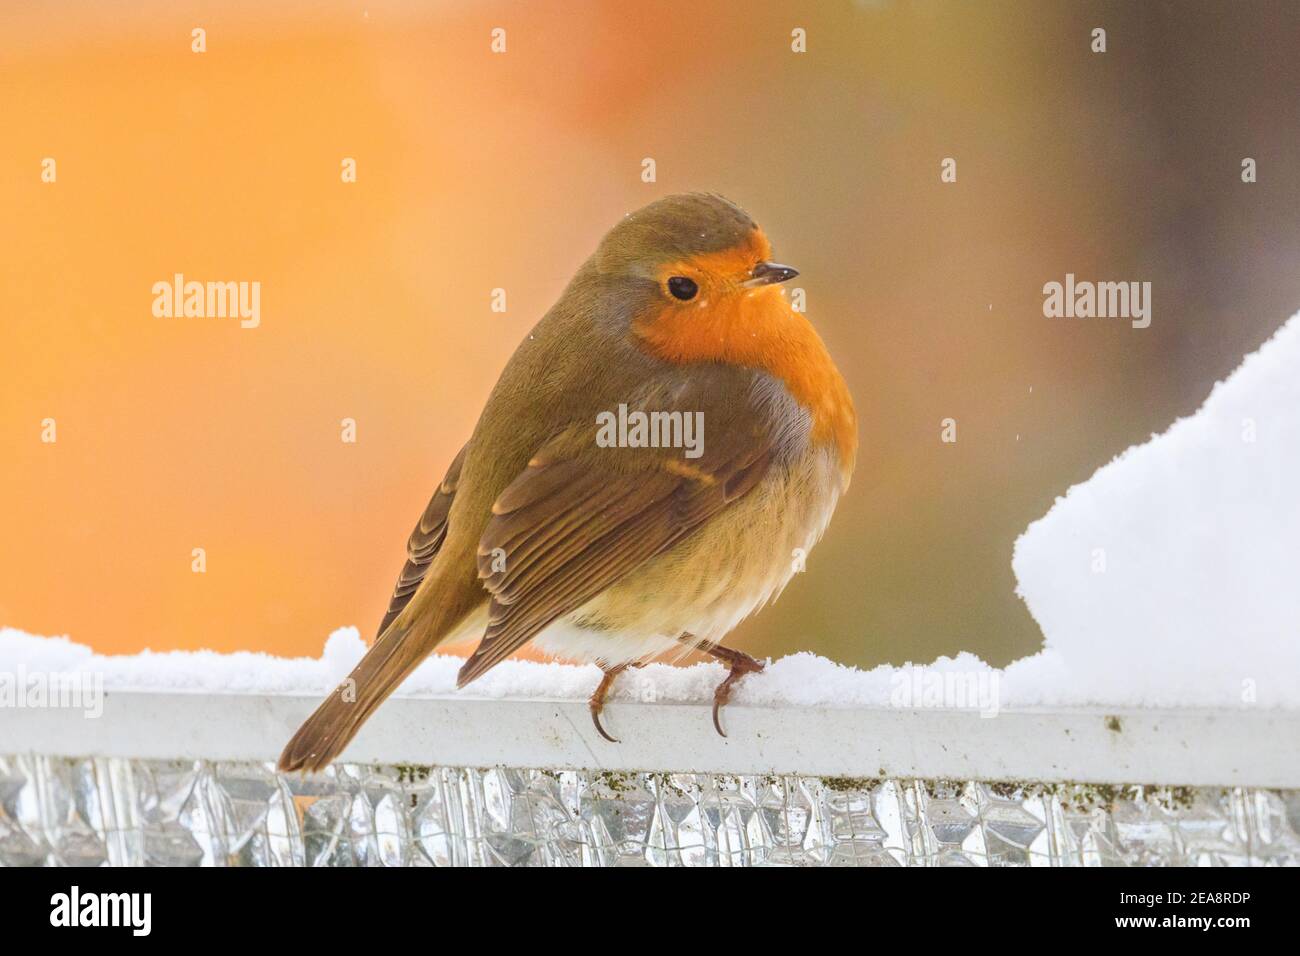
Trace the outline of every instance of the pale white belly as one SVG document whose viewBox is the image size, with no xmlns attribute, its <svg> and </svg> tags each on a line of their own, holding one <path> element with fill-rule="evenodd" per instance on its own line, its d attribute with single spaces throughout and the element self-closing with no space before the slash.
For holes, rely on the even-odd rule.
<svg viewBox="0 0 1300 956">
<path fill-rule="evenodd" d="M 668 551 L 646 563 L 632 575 L 532 638 L 536 647 L 563 660 L 611 664 L 646 659 L 670 652 L 687 653 L 677 637 L 687 633 L 707 643 L 716 643 L 749 614 L 776 598 L 794 574 L 803 569 L 806 557 L 825 530 L 840 495 L 841 479 L 838 457 L 830 447 L 811 449 L 789 468 L 774 468 L 752 492 L 729 506 L 726 530 L 711 522 Z"/>
</svg>

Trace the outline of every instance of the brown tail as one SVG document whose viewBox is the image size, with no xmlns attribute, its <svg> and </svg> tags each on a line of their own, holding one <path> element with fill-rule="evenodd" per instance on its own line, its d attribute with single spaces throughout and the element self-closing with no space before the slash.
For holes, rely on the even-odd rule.
<svg viewBox="0 0 1300 956">
<path fill-rule="evenodd" d="M 449 606 L 430 614 L 426 612 L 418 623 L 397 619 L 390 624 L 345 681 L 326 698 L 289 741 L 279 759 L 278 766 L 282 772 L 306 771 L 313 772 L 323 769 L 341 753 L 373 712 L 427 656 L 463 614 Z"/>
<path fill-rule="evenodd" d="M 324 768 L 345 748 L 374 710 L 426 656 L 406 627 L 390 626 L 353 670 L 347 679 L 326 698 L 289 741 L 279 759 L 279 769 L 285 772 L 302 771 L 313 772 Z"/>
</svg>

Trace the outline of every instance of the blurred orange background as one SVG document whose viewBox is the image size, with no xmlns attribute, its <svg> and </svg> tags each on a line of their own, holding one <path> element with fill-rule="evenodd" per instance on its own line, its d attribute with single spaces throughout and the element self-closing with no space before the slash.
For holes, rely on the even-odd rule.
<svg viewBox="0 0 1300 956">
<path fill-rule="evenodd" d="M 671 191 L 716 190 L 745 205 L 772 237 L 778 257 L 800 267 L 810 314 L 845 373 L 861 413 L 858 475 L 824 542 L 778 604 L 742 626 L 733 643 L 761 656 L 810 649 L 861 666 L 972 650 L 999 664 L 1034 650 L 1042 637 L 1015 595 L 1009 561 L 1014 537 L 1061 493 L 1120 451 L 1195 409 L 1210 387 L 1300 305 L 1299 8 L 1294 4 L 693 3 L 176 3 L 8 5 L 0 12 L 0 624 L 72 637 L 107 652 L 204 647 L 315 655 L 332 628 L 355 623 L 369 635 L 385 608 L 409 532 L 508 357 L 606 230 L 624 213 Z M 1153 324 L 1043 318 L 1041 286 L 1070 272 L 1084 278 L 1153 282 Z M 180 272 L 190 279 L 261 282 L 261 327 L 242 330 L 236 319 L 153 318 L 151 286 Z M 1092 27 L 1108 29 L 1107 53 L 1090 52 Z M 957 159 L 958 182 L 940 183 L 942 158 Z M 958 420 L 957 444 L 939 441 L 943 418 Z M 1242 184 L 1239 164 L 1256 158 L 1260 181 Z M 792 28 L 807 30 L 807 53 L 791 52 Z M 489 310 L 495 287 L 507 289 L 508 312 Z M 506 53 L 490 51 L 492 28 L 506 28 Z M 343 158 L 356 158 L 357 183 L 341 181 Z M 193 548 L 206 549 L 207 573 L 191 572 Z M 656 159 L 657 182 L 640 181 L 644 157 Z M 341 441 L 342 419 L 357 421 L 356 444 Z M 206 53 L 191 52 L 193 28 L 206 29 Z M 41 442 L 43 419 L 56 420 L 57 443 Z M 57 182 L 41 182 L 44 158 L 57 161 Z"/>
</svg>

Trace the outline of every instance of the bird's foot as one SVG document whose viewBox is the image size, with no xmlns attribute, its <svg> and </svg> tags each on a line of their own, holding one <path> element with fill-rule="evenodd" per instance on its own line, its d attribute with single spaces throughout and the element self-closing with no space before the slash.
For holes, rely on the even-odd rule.
<svg viewBox="0 0 1300 956">
<path fill-rule="evenodd" d="M 729 701 L 733 686 L 749 673 L 757 673 L 764 670 L 764 663 L 742 652 L 720 646 L 715 646 L 707 649 L 707 653 L 729 664 L 730 668 L 728 675 L 718 686 L 715 691 L 713 709 L 713 720 L 716 731 L 723 737 L 727 736 L 720 723 L 720 709 Z"/>
<path fill-rule="evenodd" d="M 601 737 L 612 743 L 619 743 L 618 739 L 611 736 L 603 727 L 600 720 L 600 716 L 603 711 L 606 698 L 617 676 L 629 667 L 643 667 L 645 662 L 633 661 L 609 667 L 602 666 L 603 676 L 598 686 L 589 699 L 589 706 L 595 727 Z"/>
</svg>

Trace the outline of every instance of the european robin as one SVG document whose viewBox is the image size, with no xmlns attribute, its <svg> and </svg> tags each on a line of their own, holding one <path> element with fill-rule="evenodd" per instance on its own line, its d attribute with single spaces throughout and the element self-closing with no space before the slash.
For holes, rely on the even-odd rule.
<svg viewBox="0 0 1300 956">
<path fill-rule="evenodd" d="M 325 700 L 288 743 L 278 765 L 285 771 L 321 769 L 341 752 L 376 707 L 444 640 L 483 635 L 459 673 L 458 687 L 472 681 L 530 641 L 561 659 L 598 663 L 605 674 L 589 703 L 598 731 L 604 698 L 618 673 L 674 649 L 696 648 L 723 660 L 731 669 L 714 694 L 714 724 L 737 679 L 763 668 L 761 662 L 718 643 L 739 621 L 778 595 L 825 528 L 853 470 L 857 446 L 855 409 L 845 383 L 812 324 L 791 307 L 780 285 L 798 272 L 773 261 L 768 239 L 741 207 L 716 195 L 688 194 L 659 199 L 616 224 L 510 359 L 468 440 L 433 495 L 408 541 L 408 555 L 375 642 L 347 680 Z"/>
</svg>

